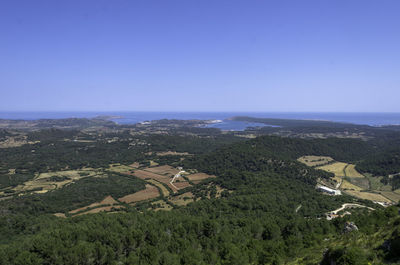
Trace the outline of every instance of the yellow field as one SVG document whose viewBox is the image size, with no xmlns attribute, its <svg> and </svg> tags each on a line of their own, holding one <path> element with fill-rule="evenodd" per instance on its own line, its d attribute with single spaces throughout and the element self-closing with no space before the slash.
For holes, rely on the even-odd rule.
<svg viewBox="0 0 400 265">
<path fill-rule="evenodd" d="M 68 170 L 64 171 L 48 172 L 39 174 L 35 179 L 37 180 L 41 179 L 45 179 L 49 178 L 53 176 L 63 177 L 67 177 L 73 179 L 78 179 L 82 178 L 81 174 L 82 174 L 86 175 L 82 177 L 91 176 L 92 176 L 101 172 L 90 168 L 83 168 L 85 169 L 77 170 Z"/>
<path fill-rule="evenodd" d="M 89 177 L 100 176 L 102 173 L 99 171 L 94 170 L 90 168 L 79 170 L 72 170 L 52 172 L 42 173 L 37 176 L 32 180 L 26 182 L 12 189 L 16 192 L 23 192 L 36 190 L 35 193 L 45 193 L 51 190 L 61 188 L 66 185 L 82 178 Z M 69 178 L 61 181 L 52 181 L 50 178 L 54 176 L 59 177 L 64 177 Z"/>
<path fill-rule="evenodd" d="M 354 191 L 350 190 L 346 190 L 345 193 L 346 193 L 353 196 L 358 198 L 363 199 L 374 201 L 382 202 L 386 202 L 390 203 L 391 201 L 385 197 L 380 194 L 372 193 L 368 192 Z"/>
<path fill-rule="evenodd" d="M 165 197 L 169 196 L 170 193 L 169 192 L 167 188 L 161 183 L 153 179 L 147 179 L 146 181 L 160 188 L 162 192 Z"/>
<path fill-rule="evenodd" d="M 351 183 L 346 180 L 343 180 L 341 185 L 340 188 L 342 190 L 349 190 L 360 191 L 363 189 Z"/>
<path fill-rule="evenodd" d="M 349 164 L 341 162 L 340 162 L 336 162 L 334 163 L 318 167 L 316 168 L 319 169 L 324 170 L 332 173 L 336 175 L 335 176 L 339 177 L 343 177 L 344 175 L 344 170 L 347 165 Z"/>
<path fill-rule="evenodd" d="M 378 193 L 382 194 L 382 195 L 396 203 L 398 203 L 400 200 L 400 194 L 396 192 L 390 191 L 381 191 Z"/>
<path fill-rule="evenodd" d="M 160 165 L 156 162 L 151 160 L 150 163 L 150 167 L 156 166 Z"/>
<path fill-rule="evenodd" d="M 122 173 L 127 172 L 133 169 L 132 167 L 118 164 L 113 164 L 107 169 L 110 171 L 116 172 L 118 173 Z"/>
<path fill-rule="evenodd" d="M 361 174 L 355 169 L 355 165 L 351 164 L 347 164 L 349 165 L 345 168 L 345 173 L 347 177 L 356 178 L 364 178 L 365 176 Z"/>
<path fill-rule="evenodd" d="M 146 188 L 143 190 L 141 190 L 132 194 L 130 194 L 118 199 L 119 201 L 130 204 L 145 200 L 156 198 L 160 196 L 159 190 L 155 186 L 148 184 L 146 184 Z"/>
<path fill-rule="evenodd" d="M 73 210 L 69 211 L 70 214 L 74 214 L 91 208 L 97 207 L 102 205 L 106 206 L 110 206 L 114 205 L 119 204 L 113 197 L 109 196 L 106 196 L 102 201 L 93 203 L 87 206 L 83 207 Z"/>
<path fill-rule="evenodd" d="M 330 157 L 324 156 L 303 156 L 297 159 L 298 161 L 311 167 L 324 165 L 334 160 Z"/>
<path fill-rule="evenodd" d="M 55 213 L 54 216 L 64 218 L 66 218 L 66 215 L 63 213 Z"/>
</svg>

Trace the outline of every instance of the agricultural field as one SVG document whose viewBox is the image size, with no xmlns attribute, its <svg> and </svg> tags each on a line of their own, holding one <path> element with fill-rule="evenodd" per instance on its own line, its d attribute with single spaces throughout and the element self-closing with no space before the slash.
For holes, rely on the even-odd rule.
<svg viewBox="0 0 400 265">
<path fill-rule="evenodd" d="M 169 201 L 175 205 L 180 206 L 185 206 L 190 203 L 194 201 L 194 196 L 191 192 L 187 192 L 180 195 L 169 198 Z"/>
<path fill-rule="evenodd" d="M 372 201 L 388 203 L 391 203 L 392 201 L 380 194 L 376 193 L 360 191 L 352 190 L 345 190 L 344 192 L 347 194 L 351 195 L 358 198 Z"/>
<path fill-rule="evenodd" d="M 142 170 L 138 170 L 134 171 L 133 175 L 141 179 L 148 181 L 149 179 L 154 180 L 161 183 L 165 184 L 175 192 L 178 191 L 176 190 L 178 189 L 171 185 L 170 180 L 171 182 L 172 178 L 167 176 L 163 175 L 156 174 L 148 171 Z"/>
<path fill-rule="evenodd" d="M 297 159 L 297 160 L 302 163 L 307 165 L 308 166 L 313 167 L 325 165 L 333 161 L 333 158 L 326 156 L 303 156 Z"/>
<path fill-rule="evenodd" d="M 373 176 L 370 174 L 365 174 L 367 179 L 368 179 L 370 184 L 370 188 L 373 190 L 389 191 L 393 190 L 392 189 L 390 185 L 386 185 L 380 181 L 384 178 L 381 176 L 377 177 Z"/>
<path fill-rule="evenodd" d="M 124 209 L 125 207 L 121 205 L 115 205 L 113 206 L 107 206 L 96 208 L 94 208 L 90 210 L 74 215 L 73 217 L 88 214 L 92 214 L 102 212 L 109 212 L 109 213 L 113 212 L 114 209 Z"/>
<path fill-rule="evenodd" d="M 12 189 L 16 193 L 32 191 L 36 193 L 45 193 L 51 190 L 58 189 L 63 187 L 80 179 L 87 177 L 102 177 L 106 176 L 100 171 L 89 168 L 79 170 L 72 170 L 52 172 L 42 173 L 38 175 L 32 180 L 27 181 L 22 184 L 17 186 Z"/>
<path fill-rule="evenodd" d="M 159 186 L 163 184 L 167 186 L 175 193 L 179 190 L 191 186 L 183 177 L 177 178 L 173 184 L 171 182 L 174 176 L 181 171 L 168 165 L 163 166 L 153 167 L 149 167 L 139 170 L 135 170 L 132 174 L 137 177 L 160 187 L 163 191 L 164 196 L 168 196 L 170 192 L 164 192 L 167 189 L 164 187 Z M 154 180 L 151 182 L 148 180 Z M 157 184 L 157 182 L 161 184 Z"/>
<path fill-rule="evenodd" d="M 345 176 L 352 178 L 365 178 L 365 176 L 360 173 L 355 169 L 355 165 L 351 164 L 348 164 L 345 168 Z"/>
<path fill-rule="evenodd" d="M 336 177 L 341 177 L 345 176 L 345 168 L 348 164 L 347 163 L 339 162 L 334 162 L 334 163 L 318 167 L 316 168 L 318 169 L 330 172 L 334 174 L 335 174 Z"/>
<path fill-rule="evenodd" d="M 379 193 L 386 197 L 387 198 L 395 202 L 399 202 L 400 200 L 400 190 L 395 190 L 397 191 L 380 191 Z"/>
<path fill-rule="evenodd" d="M 398 194 L 390 191 L 390 186 L 384 188 L 384 190 L 380 190 L 385 187 L 380 181 L 380 179 L 368 175 L 364 176 L 355 169 L 355 165 L 342 162 L 334 162 L 330 161 L 330 163 L 316 168 L 327 171 L 335 174 L 335 177 L 332 179 L 337 183 L 342 183 L 337 187 L 345 193 L 352 196 L 362 199 L 385 203 L 397 202 L 400 197 Z"/>
<path fill-rule="evenodd" d="M 195 184 L 197 184 L 201 182 L 201 181 L 209 178 L 213 178 L 217 177 L 213 175 L 209 175 L 204 173 L 196 173 L 194 174 L 186 175 L 185 177 L 189 179 L 189 180 Z"/>
<path fill-rule="evenodd" d="M 69 210 L 69 214 L 75 214 L 82 211 L 93 208 L 98 207 L 104 205 L 102 206 L 107 206 L 119 204 L 115 199 L 110 196 L 107 196 L 100 202 L 93 203 L 87 206 L 83 207 L 70 211 Z"/>
<path fill-rule="evenodd" d="M 361 191 L 362 189 L 362 188 L 353 184 L 345 179 L 344 179 L 341 184 L 340 189 L 346 191 L 346 190 Z"/>
<path fill-rule="evenodd" d="M 153 167 L 149 167 L 144 169 L 143 170 L 157 174 L 161 175 L 172 176 L 173 176 L 179 172 L 179 170 L 168 165 L 164 165 L 164 166 Z"/>
<path fill-rule="evenodd" d="M 164 197 L 166 197 L 170 195 L 170 194 L 169 190 L 165 187 L 165 185 L 161 183 L 156 180 L 152 179 L 150 179 L 146 180 L 146 181 L 158 187 L 161 191 Z"/>
<path fill-rule="evenodd" d="M 111 164 L 109 168 L 108 169 L 108 170 L 113 172 L 120 173 L 126 172 L 130 170 L 133 170 L 134 168 L 134 167 L 118 164 Z"/>
<path fill-rule="evenodd" d="M 159 197 L 160 195 L 158 188 L 152 185 L 148 184 L 146 184 L 146 188 L 145 189 L 132 194 L 130 194 L 118 199 L 120 201 L 129 204 L 138 202 Z"/>
<path fill-rule="evenodd" d="M 179 181 L 179 180 L 171 184 L 172 185 L 178 190 L 185 189 L 183 188 L 191 187 L 191 185 L 186 181 Z"/>
</svg>

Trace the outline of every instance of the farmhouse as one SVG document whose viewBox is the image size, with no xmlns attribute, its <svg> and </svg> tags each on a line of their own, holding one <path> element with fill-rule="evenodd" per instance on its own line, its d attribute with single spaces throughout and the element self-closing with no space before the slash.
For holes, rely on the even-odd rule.
<svg viewBox="0 0 400 265">
<path fill-rule="evenodd" d="M 317 190 L 333 195 L 341 195 L 341 191 L 339 190 L 332 189 L 325 186 L 319 185 L 316 186 Z"/>
</svg>

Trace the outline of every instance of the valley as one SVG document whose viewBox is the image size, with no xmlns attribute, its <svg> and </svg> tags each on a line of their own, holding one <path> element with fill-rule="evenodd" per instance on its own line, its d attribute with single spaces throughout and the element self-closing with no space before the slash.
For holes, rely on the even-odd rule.
<svg viewBox="0 0 400 265">
<path fill-rule="evenodd" d="M 396 152 L 400 136 L 396 130 L 349 125 L 291 121 L 273 121 L 278 127 L 249 128 L 243 131 L 222 131 L 218 129 L 201 127 L 209 121 L 160 120 L 133 125 L 118 125 L 107 120 L 67 120 L 20 122 L 9 121 L 0 134 L 0 140 L 8 143 L 13 135 L 23 140 L 17 145 L 4 145 L 0 150 L 0 263 L 13 264 L 13 260 L 32 260 L 34 264 L 75 264 L 80 257 L 90 257 L 89 264 L 94 260 L 99 264 L 137 264 L 136 260 L 144 260 L 146 264 L 318 264 L 352 242 L 352 247 L 363 249 L 357 253 L 374 264 L 382 261 L 389 262 L 397 257 L 391 250 L 376 250 L 387 241 L 395 248 L 397 240 L 399 190 Z M 340 191 L 340 196 L 329 195 L 317 186 Z M 359 230 L 344 233 L 342 229 L 351 222 Z M 351 129 L 366 137 L 343 137 Z M 77 247 L 64 252 L 64 244 Z"/>
</svg>

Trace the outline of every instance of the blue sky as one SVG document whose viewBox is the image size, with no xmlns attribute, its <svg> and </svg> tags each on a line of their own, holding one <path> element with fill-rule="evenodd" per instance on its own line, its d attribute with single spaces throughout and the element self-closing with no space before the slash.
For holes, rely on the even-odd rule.
<svg viewBox="0 0 400 265">
<path fill-rule="evenodd" d="M 66 111 L 312 111 L 371 111 L 400 112 L 400 1 L 394 0 L 300 0 L 258 0 L 180 0 L 139 0 L 67 0 L 36 1 L 2 0 L 0 4 L 0 111 Z"/>
</svg>

